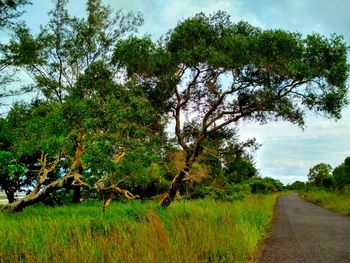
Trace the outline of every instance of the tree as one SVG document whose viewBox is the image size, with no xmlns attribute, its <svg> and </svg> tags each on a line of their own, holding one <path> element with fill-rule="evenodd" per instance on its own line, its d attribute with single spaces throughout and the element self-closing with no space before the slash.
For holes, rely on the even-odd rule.
<svg viewBox="0 0 350 263">
<path fill-rule="evenodd" d="M 239 157 L 229 164 L 226 171 L 226 175 L 232 183 L 233 182 L 238 183 L 244 180 L 246 180 L 255 176 L 257 176 L 257 171 L 254 165 L 251 160 L 247 159 L 243 159 L 242 157 Z"/>
<path fill-rule="evenodd" d="M 348 185 L 350 185 L 350 157 L 347 157 L 342 164 L 336 167 L 333 171 L 333 175 L 336 182 L 337 187 L 341 189 L 342 188 Z"/>
<path fill-rule="evenodd" d="M 52 163 L 63 148 L 65 156 L 56 166 L 69 174 L 69 157 L 75 156 L 78 134 L 83 131 L 84 142 L 83 163 L 93 163 L 86 172 L 81 165 L 73 172 L 84 173 L 93 185 L 98 178 L 105 177 L 107 172 L 115 172 L 112 156 L 118 153 L 118 149 L 124 148 L 128 153 L 125 159 L 132 158 L 137 141 L 141 137 L 147 140 L 150 128 L 155 128 L 153 135 L 163 139 L 161 133 L 164 126 L 158 112 L 154 112 L 152 105 L 148 105 L 148 97 L 130 81 L 123 86 L 115 83 L 115 68 L 110 62 L 112 51 L 117 40 L 138 28 L 143 22 L 142 16 L 131 13 L 123 14 L 120 10 L 114 13 L 108 6 L 104 6 L 100 0 L 88 0 L 86 6 L 87 14 L 86 18 L 71 17 L 66 9 L 67 0 L 57 0 L 51 13 L 49 22 L 36 36 L 31 33 L 29 28 L 22 24 L 15 27 L 12 39 L 4 48 L 4 61 L 10 65 L 22 69 L 28 73 L 41 93 L 39 97 L 31 103 L 19 103 L 13 107 L 8 117 L 15 132 L 12 149 L 20 156 L 37 156 L 29 160 L 36 160 L 41 151 L 48 152 L 47 163 Z M 74 189 L 74 200 L 80 200 L 80 187 L 73 187 L 67 183 L 66 187 Z M 154 143 L 155 147 L 138 151 L 145 155 L 158 147 L 159 143 Z M 49 184 L 47 176 L 41 186 Z M 52 175 L 55 169 L 47 174 Z"/>
<path fill-rule="evenodd" d="M 105 209 L 108 205 L 114 193 L 120 193 L 129 198 L 135 198 L 130 192 L 121 188 L 134 164 L 141 161 L 147 166 L 158 158 L 163 136 L 163 126 L 159 117 L 147 97 L 134 82 L 130 81 L 123 86 L 114 82 L 113 75 L 102 62 L 94 62 L 88 68 L 78 79 L 75 85 L 62 103 L 58 101 L 34 101 L 30 103 L 22 103 L 14 105 L 7 117 L 15 140 L 10 148 L 20 156 L 41 154 L 39 160 L 40 168 L 36 175 L 36 184 L 31 194 L 15 203 L 4 208 L 8 210 L 16 211 L 34 203 L 44 200 L 48 195 L 62 188 L 73 190 L 76 197 L 76 190 L 85 187 L 89 192 L 91 189 L 105 192 Z M 61 176 L 52 181 L 48 181 L 49 175 L 58 170 Z"/>
<path fill-rule="evenodd" d="M 257 143 L 255 137 L 254 139 L 250 139 L 242 143 L 239 143 L 234 141 L 229 143 L 226 147 L 224 155 L 225 176 L 227 177 L 230 182 L 238 183 L 258 175 L 258 172 L 253 161 L 253 157 L 251 156 L 250 152 L 255 152 L 261 145 Z"/>
<path fill-rule="evenodd" d="M 49 13 L 50 19 L 47 25 L 42 27 L 41 31 L 37 35 L 33 35 L 28 27 L 22 24 L 17 26 L 14 30 L 13 37 L 4 48 L 4 60 L 9 64 L 23 69 L 34 81 L 38 89 L 46 99 L 63 102 L 64 98 L 74 86 L 77 80 L 93 62 L 99 61 L 103 61 L 106 65 L 110 65 L 110 59 L 115 43 L 121 38 L 129 33 L 134 32 L 143 22 L 141 15 L 131 13 L 123 14 L 120 10 L 116 12 L 112 12 L 111 8 L 102 4 L 101 0 L 88 0 L 86 3 L 86 18 L 79 18 L 70 15 L 66 9 L 68 0 L 54 0 L 54 7 Z"/>
<path fill-rule="evenodd" d="M 14 157 L 11 152 L 5 151 L 0 151 L 0 187 L 5 193 L 7 197 L 9 203 L 13 203 L 15 200 L 15 193 L 21 191 L 23 186 L 25 186 L 29 184 L 28 180 L 25 176 L 25 166 L 17 161 Z"/>
<path fill-rule="evenodd" d="M 218 12 L 208 17 L 201 13 L 178 24 L 167 36 L 164 43 L 155 44 L 148 38 L 139 39 L 131 38 L 120 42 L 116 47 L 114 54 L 114 63 L 126 69 L 130 76 L 137 76 L 140 82 L 146 82 L 156 90 L 166 91 L 165 95 L 175 123 L 175 132 L 179 146 L 186 152 L 185 166 L 174 178 L 167 194 L 160 204 L 166 208 L 173 200 L 184 179 L 203 150 L 203 143 L 208 136 L 232 124 L 245 120 L 252 120 L 264 123 L 273 120 L 283 119 L 303 127 L 306 109 L 321 113 L 330 118 L 341 118 L 341 110 L 346 104 L 346 83 L 349 67 L 346 61 L 347 47 L 342 37 L 334 35 L 328 39 L 318 34 L 313 34 L 303 37 L 297 33 L 292 33 L 282 30 L 263 30 L 252 26 L 244 22 L 233 24 L 226 13 Z M 195 138 L 187 138 L 184 131 L 186 124 L 186 116 L 195 116 L 188 121 L 194 122 L 199 129 Z"/>
<path fill-rule="evenodd" d="M 0 187 L 5 193 L 7 197 L 9 203 L 15 202 L 15 193 L 17 192 L 24 191 L 23 187 L 31 185 L 32 179 L 30 176 L 26 176 L 27 171 L 26 167 L 15 155 L 11 150 L 11 144 L 12 131 L 7 120 L 0 117 L 0 182 Z"/>
<path fill-rule="evenodd" d="M 2 29 L 12 25 L 14 20 L 19 17 L 24 13 L 20 9 L 21 7 L 25 5 L 30 4 L 30 1 L 26 0 L 1 0 L 0 3 L 0 29 Z"/>
<path fill-rule="evenodd" d="M 15 22 L 17 18 L 18 18 L 25 12 L 20 9 L 25 5 L 30 4 L 30 1 L 26 0 L 0 0 L 0 31 L 8 29 L 15 26 Z M 1 90 L 0 95 L 0 99 L 6 97 L 18 95 L 26 90 L 8 90 L 4 87 L 15 80 L 14 76 L 15 72 L 11 67 L 11 66 L 7 61 L 3 59 L 1 53 L 0 58 L 0 88 Z M 0 52 L 4 51 L 3 50 L 3 45 L 4 44 L 0 43 Z"/>
<path fill-rule="evenodd" d="M 332 182 L 331 184 L 332 179 L 329 179 L 332 177 L 331 170 L 332 172 L 332 167 L 328 164 L 324 163 L 320 163 L 309 169 L 308 177 L 308 181 L 313 184 L 317 186 L 322 187 L 331 188 L 332 186 Z"/>
</svg>

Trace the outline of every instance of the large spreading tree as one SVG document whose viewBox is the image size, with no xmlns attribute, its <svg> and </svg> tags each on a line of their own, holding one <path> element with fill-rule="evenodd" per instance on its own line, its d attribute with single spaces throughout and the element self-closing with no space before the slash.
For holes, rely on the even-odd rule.
<svg viewBox="0 0 350 263">
<path fill-rule="evenodd" d="M 210 135 L 240 121 L 251 120 L 263 123 L 274 120 L 285 120 L 303 127 L 305 113 L 309 110 L 322 114 L 326 117 L 337 119 L 341 117 L 341 110 L 347 103 L 346 97 L 347 93 L 346 81 L 348 76 L 349 67 L 346 61 L 347 47 L 341 36 L 333 35 L 329 38 L 316 34 L 304 36 L 283 30 L 263 30 L 244 22 L 232 23 L 225 12 L 218 12 L 208 17 L 201 13 L 179 23 L 167 36 L 164 42 L 155 44 L 148 38 L 130 38 L 119 43 L 116 47 L 113 60 L 118 66 L 126 69 L 130 77 L 137 78 L 139 82 L 145 83 L 162 97 L 162 103 L 171 113 L 175 122 L 175 132 L 178 143 L 186 154 L 185 166 L 173 179 L 167 194 L 161 202 L 162 207 L 166 207 L 173 201 L 177 191 L 203 149 L 203 143 Z M 189 125 L 195 130 L 196 136 L 186 136 Z"/>
<path fill-rule="evenodd" d="M 36 173 L 32 176 L 35 184 L 31 193 L 25 198 L 5 207 L 6 210 L 16 211 L 46 198 L 52 193 L 63 188 L 74 191 L 73 200 L 80 201 L 80 189 L 84 187 L 107 192 L 109 196 L 106 200 L 110 200 L 113 193 L 121 190 L 117 186 L 121 176 L 125 177 L 126 173 L 118 174 L 118 167 L 125 167 L 120 161 L 125 154 L 124 163 L 132 164 L 141 160 L 147 166 L 158 157 L 159 148 L 164 138 L 162 113 L 154 107 L 148 95 L 141 86 L 131 80 L 123 82 L 116 78 L 117 71 L 110 61 L 114 45 L 121 37 L 134 31 L 142 22 L 142 18 L 132 13 L 124 14 L 119 11 L 115 13 L 99 0 L 87 0 L 87 18 L 79 18 L 70 16 L 66 9 L 67 0 L 57 0 L 53 9 L 50 13 L 51 18 L 47 26 L 43 26 L 40 33 L 34 36 L 26 26 L 20 25 L 16 27 L 12 38 L 5 48 L 4 57 L 8 63 L 27 72 L 32 79 L 39 94 L 32 102 L 15 103 L 6 118 L 13 135 L 9 147 L 18 158 L 28 160 L 27 166 L 36 166 Z M 55 181 L 48 178 L 53 174 L 57 175 Z M 133 198 L 126 190 L 121 193 Z"/>
</svg>

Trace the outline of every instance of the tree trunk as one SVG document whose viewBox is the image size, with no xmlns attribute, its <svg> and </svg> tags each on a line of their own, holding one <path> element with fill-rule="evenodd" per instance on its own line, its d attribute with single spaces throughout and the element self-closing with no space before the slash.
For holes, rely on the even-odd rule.
<svg viewBox="0 0 350 263">
<path fill-rule="evenodd" d="M 80 203 L 81 199 L 81 188 L 79 187 L 74 187 L 73 191 L 73 195 L 72 202 L 75 203 Z M 80 166 L 78 168 L 78 172 L 81 176 L 83 173 L 83 168 L 84 167 Z"/>
<path fill-rule="evenodd" d="M 7 196 L 8 202 L 9 204 L 14 202 L 16 201 L 15 196 L 15 192 L 11 191 L 6 191 L 5 189 L 6 198 Z"/>
<path fill-rule="evenodd" d="M 3 210 L 11 212 L 15 212 L 20 211 L 26 207 L 39 202 L 43 200 L 51 193 L 57 190 L 57 189 L 66 188 L 70 188 L 74 178 L 73 174 L 72 176 L 68 176 L 54 182 L 44 187 L 42 190 L 38 191 L 34 191 L 28 195 L 21 199 L 15 202 L 6 205 L 1 209 Z"/>
<path fill-rule="evenodd" d="M 177 191 L 183 182 L 183 180 L 188 172 L 190 171 L 192 164 L 193 163 L 187 163 L 184 168 L 184 169 L 179 172 L 174 178 L 170 186 L 167 194 L 162 200 L 160 204 L 162 207 L 167 208 L 171 203 L 174 199 Z"/>
<path fill-rule="evenodd" d="M 81 199 L 81 188 L 79 187 L 75 187 L 73 190 L 73 198 L 72 202 L 75 203 L 80 203 Z"/>
</svg>

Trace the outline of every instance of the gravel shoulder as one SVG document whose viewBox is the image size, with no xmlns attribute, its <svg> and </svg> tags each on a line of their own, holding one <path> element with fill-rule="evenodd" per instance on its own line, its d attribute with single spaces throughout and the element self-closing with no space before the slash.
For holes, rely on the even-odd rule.
<svg viewBox="0 0 350 263">
<path fill-rule="evenodd" d="M 310 263 L 333 263 L 350 262 L 350 217 L 344 216 L 325 209 L 301 199 L 296 193 L 289 195 L 280 196 L 277 202 L 275 210 L 275 216 L 272 227 L 270 238 L 263 244 L 258 262 L 265 263 L 273 262 L 284 263 L 296 262 L 301 263 L 305 262 Z"/>
</svg>

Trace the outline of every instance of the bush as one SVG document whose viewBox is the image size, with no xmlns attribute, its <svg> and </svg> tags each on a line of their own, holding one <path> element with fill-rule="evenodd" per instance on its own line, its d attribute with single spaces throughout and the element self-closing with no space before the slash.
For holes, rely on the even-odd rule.
<svg viewBox="0 0 350 263">
<path fill-rule="evenodd" d="M 298 190 L 296 191 L 305 190 L 306 188 L 306 184 L 304 182 L 298 181 L 293 182 L 290 186 L 289 184 L 287 188 L 291 190 Z"/>
<path fill-rule="evenodd" d="M 45 199 L 43 202 L 45 205 L 54 207 L 55 206 L 60 206 L 66 203 L 71 202 L 73 196 L 72 191 L 70 191 L 65 189 L 61 189 L 57 191 L 49 194 Z"/>
<path fill-rule="evenodd" d="M 250 179 L 250 184 L 252 193 L 263 193 L 263 194 L 281 191 L 284 189 L 283 184 L 279 181 L 272 178 L 265 177 L 267 178 L 254 178 Z"/>
<path fill-rule="evenodd" d="M 132 175 L 131 174 L 125 182 L 124 182 L 122 187 L 127 189 L 133 193 L 138 195 L 142 198 L 147 198 L 153 197 L 163 192 L 169 188 L 170 182 L 165 179 L 162 175 L 163 171 L 162 171 L 160 166 L 156 163 L 152 163 L 150 166 L 146 167 L 139 166 L 134 168 L 135 170 Z"/>
<path fill-rule="evenodd" d="M 220 189 L 213 186 L 207 186 L 198 188 L 193 192 L 192 197 L 193 198 L 203 198 L 207 197 L 212 198 L 216 200 L 226 200 L 228 196 L 227 195 L 224 190 L 225 189 Z"/>
</svg>

